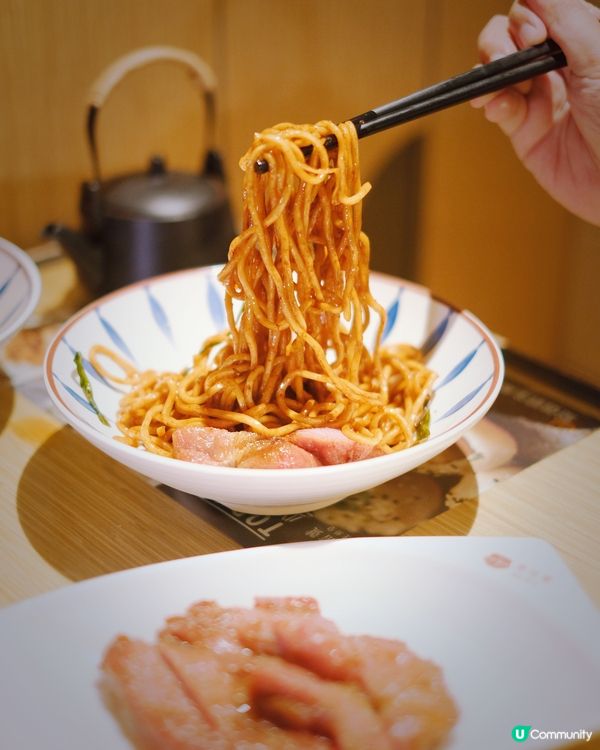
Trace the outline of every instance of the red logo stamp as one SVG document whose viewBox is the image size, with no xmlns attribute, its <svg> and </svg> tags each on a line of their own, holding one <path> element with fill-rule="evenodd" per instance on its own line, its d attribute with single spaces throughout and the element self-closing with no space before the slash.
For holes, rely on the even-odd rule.
<svg viewBox="0 0 600 750">
<path fill-rule="evenodd" d="M 484 558 L 486 563 L 492 567 L 499 568 L 508 568 L 511 564 L 511 560 L 505 556 L 497 553 L 493 553 Z"/>
</svg>

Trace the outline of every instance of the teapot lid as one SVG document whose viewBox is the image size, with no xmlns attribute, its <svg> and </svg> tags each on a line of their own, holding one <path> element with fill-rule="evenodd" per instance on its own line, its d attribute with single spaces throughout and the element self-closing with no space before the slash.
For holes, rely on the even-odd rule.
<svg viewBox="0 0 600 750">
<path fill-rule="evenodd" d="M 114 218 L 136 220 L 143 219 L 163 222 L 187 220 L 204 215 L 218 208 L 225 198 L 224 188 L 220 180 L 191 173 L 168 171 L 161 156 L 153 156 L 147 171 L 118 177 L 104 183 L 102 187 L 102 202 L 104 214 Z"/>
</svg>

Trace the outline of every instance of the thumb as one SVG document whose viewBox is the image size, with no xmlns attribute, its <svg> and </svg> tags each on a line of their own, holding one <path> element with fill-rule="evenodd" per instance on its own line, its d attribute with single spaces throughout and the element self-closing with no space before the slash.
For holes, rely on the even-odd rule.
<svg viewBox="0 0 600 750">
<path fill-rule="evenodd" d="M 566 56 L 569 68 L 576 75 L 582 77 L 600 78 L 600 10 L 584 0 L 525 0 L 525 4 L 541 18 L 547 28 L 549 36 L 559 44 Z"/>
</svg>

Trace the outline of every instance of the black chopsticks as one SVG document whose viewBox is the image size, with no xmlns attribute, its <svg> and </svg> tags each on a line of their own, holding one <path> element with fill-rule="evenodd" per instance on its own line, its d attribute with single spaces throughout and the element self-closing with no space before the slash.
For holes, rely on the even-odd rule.
<svg viewBox="0 0 600 750">
<path fill-rule="evenodd" d="M 375 108 L 351 119 L 360 138 L 385 130 L 392 127 L 496 91 L 553 70 L 567 66 L 566 57 L 558 45 L 548 38 L 545 42 L 498 59 L 397 100 Z M 255 171 L 262 173 L 267 172 L 269 168 L 267 161 L 260 159 L 255 164 Z M 338 144 L 334 135 L 328 135 L 324 140 L 325 148 L 333 148 Z M 307 146 L 302 149 L 306 156 L 311 153 L 312 146 Z"/>
</svg>

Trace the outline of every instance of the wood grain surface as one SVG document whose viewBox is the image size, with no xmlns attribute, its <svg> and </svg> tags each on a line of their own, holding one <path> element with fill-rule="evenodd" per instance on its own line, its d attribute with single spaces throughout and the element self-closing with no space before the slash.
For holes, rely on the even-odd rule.
<svg viewBox="0 0 600 750">
<path fill-rule="evenodd" d="M 0 120 L 0 233 L 24 248 L 36 243 L 48 221 L 77 226 L 80 183 L 92 175 L 84 134 L 85 96 L 94 79 L 115 59 L 139 46 L 171 44 L 197 53 L 214 68 L 219 82 L 217 144 L 225 159 L 234 211 L 239 218 L 241 175 L 237 165 L 254 132 L 277 122 L 347 118 L 470 68 L 477 61 L 476 42 L 480 29 L 492 15 L 508 11 L 508 0 L 456 3 L 449 0 L 375 0 L 337 0 L 282 3 L 275 0 L 57 0 L 4 0 L 0 17 L 0 84 L 4 116 Z M 375 185 L 365 208 L 365 225 L 373 240 L 373 268 L 418 280 L 458 306 L 467 307 L 510 340 L 514 349 L 600 384 L 600 348 L 590 346 L 587 330 L 600 322 L 589 280 L 596 277 L 600 229 L 585 229 L 547 196 L 517 160 L 507 139 L 478 112 L 465 105 L 360 142 L 363 173 Z M 100 158 L 105 177 L 144 169 L 152 153 L 165 154 L 169 168 L 198 170 L 206 146 L 201 99 L 184 70 L 173 64 L 158 64 L 133 73 L 116 88 L 99 117 Z"/>
<path fill-rule="evenodd" d="M 0 384 L 0 604 L 6 604 L 86 578 L 159 561 L 238 548 L 234 541 L 137 475 L 101 453 L 71 429 L 60 424 L 13 389 L 5 378 Z M 600 605 L 600 430 L 483 492 L 476 500 L 460 503 L 450 511 L 416 526 L 408 535 L 449 535 L 524 536 L 542 538 L 554 545 L 592 599 Z"/>
<path fill-rule="evenodd" d="M 4 380 L 0 385 L 0 420 L 5 421 L 0 438 L 0 598 L 2 604 L 49 590 L 68 583 L 136 566 L 183 557 L 237 548 L 237 544 L 168 497 L 134 472 L 114 462 L 88 443 L 70 428 L 63 426 L 19 394 Z"/>
</svg>

